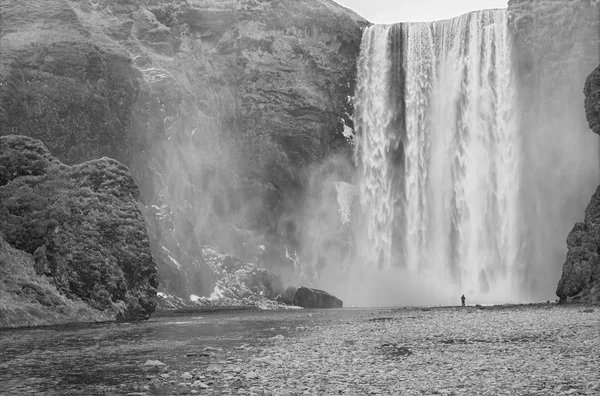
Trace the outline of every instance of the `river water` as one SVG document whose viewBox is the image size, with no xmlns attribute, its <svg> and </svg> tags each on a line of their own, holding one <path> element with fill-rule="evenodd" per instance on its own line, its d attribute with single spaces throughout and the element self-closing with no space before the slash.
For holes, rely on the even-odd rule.
<svg viewBox="0 0 600 396">
<path fill-rule="evenodd" d="M 275 335 L 292 336 L 296 329 L 318 322 L 337 320 L 355 314 L 356 310 L 331 310 L 325 311 L 295 310 L 289 311 L 247 312 L 203 314 L 174 317 L 153 318 L 146 322 L 130 323 L 114 323 L 7 330 L 0 331 L 0 395 L 42 394 L 47 395 L 104 395 L 136 393 L 140 391 L 139 384 L 149 384 L 148 376 L 159 375 L 156 369 L 148 368 L 143 365 L 147 360 L 159 360 L 170 366 L 168 370 L 186 371 L 191 367 L 202 368 L 224 356 L 227 352 L 248 344 L 258 348 Z M 144 393 L 162 395 L 177 394 L 175 385 L 145 389 Z"/>
</svg>

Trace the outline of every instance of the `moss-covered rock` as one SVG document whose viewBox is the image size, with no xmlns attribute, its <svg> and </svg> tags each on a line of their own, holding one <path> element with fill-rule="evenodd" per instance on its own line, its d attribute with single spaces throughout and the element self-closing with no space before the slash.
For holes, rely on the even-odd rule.
<svg viewBox="0 0 600 396">
<path fill-rule="evenodd" d="M 600 135 L 600 65 L 587 78 L 584 89 L 585 101 L 585 112 L 589 127 L 595 133 Z"/>
<path fill-rule="evenodd" d="M 51 282 L 51 278 L 37 274 L 34 268 L 35 264 L 33 255 L 20 250 L 15 249 L 9 245 L 0 233 L 0 327 L 18 327 L 48 325 L 81 322 L 88 322 L 107 321 L 112 319 L 110 313 L 93 308 L 79 299 L 71 299 L 60 293 Z"/>
<path fill-rule="evenodd" d="M 562 302 L 580 302 L 596 304 L 600 304 L 600 186 L 596 191 L 586 209 L 584 222 L 576 223 L 567 239 L 568 253 L 563 267 L 562 276 L 558 284 L 556 293 Z"/>
<path fill-rule="evenodd" d="M 139 191 L 127 168 L 115 160 L 104 158 L 72 166 L 65 165 L 52 157 L 41 142 L 24 136 L 9 135 L 0 138 L 0 230 L 12 247 L 33 255 L 36 272 L 49 277 L 58 290 L 69 298 L 80 299 L 96 310 L 110 312 L 121 318 L 147 318 L 155 309 L 157 280 L 155 261 L 152 257 L 143 217 L 137 200 Z"/>
</svg>

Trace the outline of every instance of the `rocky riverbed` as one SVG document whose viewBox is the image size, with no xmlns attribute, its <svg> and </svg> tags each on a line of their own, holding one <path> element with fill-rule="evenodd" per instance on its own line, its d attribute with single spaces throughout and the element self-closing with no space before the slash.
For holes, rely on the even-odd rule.
<svg viewBox="0 0 600 396">
<path fill-rule="evenodd" d="M 581 306 L 548 305 L 493 307 L 311 310 L 221 313 L 154 318 L 147 322 L 13 330 L 0 332 L 0 382 L 3 395 L 41 394 L 48 395 L 131 395 L 230 394 L 263 395 L 332 394 L 485 395 L 596 395 L 600 393 L 600 355 L 600 310 Z"/>
</svg>

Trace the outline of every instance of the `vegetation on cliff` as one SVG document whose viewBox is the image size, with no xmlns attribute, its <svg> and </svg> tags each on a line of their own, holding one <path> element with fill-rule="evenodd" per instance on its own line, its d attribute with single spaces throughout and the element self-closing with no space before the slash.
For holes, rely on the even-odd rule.
<svg viewBox="0 0 600 396">
<path fill-rule="evenodd" d="M 567 240 L 568 251 L 561 278 L 558 284 L 556 292 L 562 302 L 580 302 L 600 304 L 600 188 L 599 186 L 586 209 L 584 222 L 577 223 L 569 234 Z"/>
<path fill-rule="evenodd" d="M 139 191 L 127 168 L 115 160 L 104 158 L 69 167 L 54 159 L 40 141 L 22 136 L 11 135 L 0 137 L 0 231 L 12 247 L 32 255 L 36 274 L 47 276 L 60 292 L 68 298 L 85 301 L 92 308 L 126 318 L 147 318 L 155 309 L 157 280 L 155 261 L 151 255 L 143 217 L 137 200 Z"/>
<path fill-rule="evenodd" d="M 93 308 L 77 298 L 71 299 L 60 293 L 48 277 L 36 273 L 34 268 L 35 262 L 32 255 L 20 250 L 15 249 L 9 245 L 0 233 L 0 327 L 14 327 L 48 325 L 64 323 L 106 321 L 112 319 L 111 315 Z"/>
</svg>

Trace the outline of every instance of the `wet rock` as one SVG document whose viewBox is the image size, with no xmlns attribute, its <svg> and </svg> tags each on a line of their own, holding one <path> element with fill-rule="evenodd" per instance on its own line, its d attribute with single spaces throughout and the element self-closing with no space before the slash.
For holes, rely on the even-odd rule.
<svg viewBox="0 0 600 396">
<path fill-rule="evenodd" d="M 277 297 L 278 300 L 284 303 L 289 305 L 293 305 L 293 299 L 296 292 L 298 288 L 294 286 L 288 286 L 281 295 Z"/>
<path fill-rule="evenodd" d="M 193 375 L 192 374 L 188 372 L 185 372 L 179 377 L 184 380 L 189 380 L 193 379 Z"/>
<path fill-rule="evenodd" d="M 245 377 L 247 379 L 258 379 L 259 377 L 259 375 L 255 372 L 254 371 L 246 374 Z"/>
<path fill-rule="evenodd" d="M 289 297 L 291 294 L 291 304 L 305 308 L 341 308 L 343 304 L 342 300 L 326 292 L 321 290 L 302 287 L 295 289 L 292 287 L 288 287 L 284 293 L 283 302 L 290 301 Z"/>
</svg>

